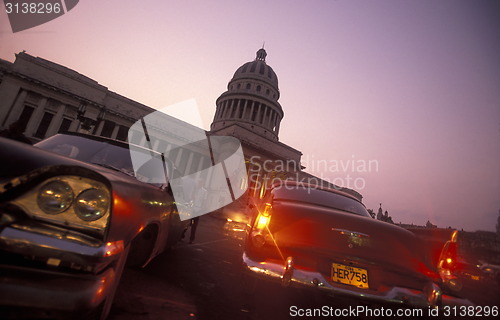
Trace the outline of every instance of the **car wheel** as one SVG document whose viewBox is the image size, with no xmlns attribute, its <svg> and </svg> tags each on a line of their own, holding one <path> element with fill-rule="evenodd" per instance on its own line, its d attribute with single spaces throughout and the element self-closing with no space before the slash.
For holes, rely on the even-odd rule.
<svg viewBox="0 0 500 320">
<path fill-rule="evenodd" d="M 141 267 L 145 265 L 148 261 L 153 251 L 156 241 L 157 234 L 158 232 L 156 226 L 151 226 L 146 227 L 142 232 L 135 237 L 130 246 L 130 250 L 128 258 L 126 264 L 129 267 Z"/>
</svg>

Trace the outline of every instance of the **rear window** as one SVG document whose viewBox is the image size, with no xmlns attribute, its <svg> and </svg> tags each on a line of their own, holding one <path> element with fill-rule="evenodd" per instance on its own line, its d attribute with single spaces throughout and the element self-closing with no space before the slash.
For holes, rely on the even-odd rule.
<svg viewBox="0 0 500 320">
<path fill-rule="evenodd" d="M 312 188 L 306 186 L 294 185 L 293 186 L 282 185 L 273 189 L 272 192 L 275 200 L 283 200 L 307 203 L 321 206 L 335 209 L 359 215 L 370 217 L 363 204 L 346 196 L 330 191 Z"/>
</svg>

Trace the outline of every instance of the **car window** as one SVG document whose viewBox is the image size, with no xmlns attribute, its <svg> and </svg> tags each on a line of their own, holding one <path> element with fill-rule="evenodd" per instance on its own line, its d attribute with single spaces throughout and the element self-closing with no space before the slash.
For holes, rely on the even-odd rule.
<svg viewBox="0 0 500 320">
<path fill-rule="evenodd" d="M 34 145 L 40 148 L 49 151 L 88 163 L 96 164 L 119 171 L 132 176 L 143 182 L 158 186 L 168 185 L 168 176 L 176 173 L 173 164 L 167 160 L 163 158 L 156 152 L 139 147 L 129 148 L 128 144 L 114 144 L 108 141 L 95 140 L 87 137 L 59 134 L 57 134 Z M 132 160 L 136 161 L 139 168 L 134 174 L 134 166 Z M 164 175 L 166 170 L 167 176 Z M 132 154 L 134 159 L 130 155 Z"/>
<path fill-rule="evenodd" d="M 363 204 L 346 196 L 339 194 L 330 191 L 312 188 L 306 186 L 294 185 L 293 186 L 284 184 L 273 189 L 272 194 L 275 200 L 284 200 L 314 204 L 339 210 L 363 216 L 370 216 Z"/>
<path fill-rule="evenodd" d="M 92 163 L 119 170 L 128 174 L 133 175 L 133 166 L 130 157 L 129 149 L 126 145 L 122 146 L 116 145 L 103 141 L 95 140 L 80 136 L 64 135 L 58 134 L 36 144 L 36 147 L 88 163 Z"/>
</svg>

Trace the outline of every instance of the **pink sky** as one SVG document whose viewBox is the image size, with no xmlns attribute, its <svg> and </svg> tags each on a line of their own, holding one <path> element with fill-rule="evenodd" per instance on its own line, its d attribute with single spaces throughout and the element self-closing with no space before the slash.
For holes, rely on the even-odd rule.
<svg viewBox="0 0 500 320">
<path fill-rule="evenodd" d="M 215 110 L 215 99 L 224 91 L 235 70 L 242 64 L 255 58 L 255 52 L 265 43 L 267 62 L 277 72 L 285 115 L 280 128 L 280 140 L 302 151 L 310 169 L 314 163 L 355 160 L 357 164 L 374 160 L 378 163 L 377 170 L 324 170 L 313 173 L 338 182 L 356 178 L 367 207 L 377 210 L 380 202 L 396 222 L 423 224 L 428 220 L 442 227 L 451 226 L 468 230 L 494 230 L 500 207 L 500 6 L 497 1 L 264 1 L 152 1 L 82 0 L 72 11 L 57 19 L 32 29 L 13 34 L 4 11 L 0 11 L 0 58 L 14 62 L 14 54 L 23 50 L 73 69 L 96 80 L 113 91 L 155 108 L 194 98 L 202 111 L 203 124 L 207 130 Z"/>
</svg>

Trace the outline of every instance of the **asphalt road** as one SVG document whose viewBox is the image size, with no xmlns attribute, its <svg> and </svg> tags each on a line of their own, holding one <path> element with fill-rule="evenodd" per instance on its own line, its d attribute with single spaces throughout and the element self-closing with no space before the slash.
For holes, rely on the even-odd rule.
<svg viewBox="0 0 500 320">
<path fill-rule="evenodd" d="M 183 241 L 170 251 L 159 256 L 144 269 L 125 269 L 109 318 L 111 320 L 153 320 L 180 319 L 225 320 L 244 319 L 249 320 L 278 319 L 293 319 L 300 318 L 297 314 L 315 308 L 331 308 L 329 312 L 351 309 L 361 304 L 357 301 L 350 301 L 344 298 L 327 296 L 315 290 L 304 290 L 293 288 L 285 288 L 276 283 L 245 277 L 241 263 L 244 232 L 228 230 L 225 226 L 225 221 L 212 216 L 202 216 L 200 220 L 196 239 L 193 244 Z M 498 305 L 498 290 L 483 291 L 477 293 L 489 305 Z M 380 312 L 385 306 L 362 304 L 361 306 L 375 312 Z M 434 319 L 438 318 L 423 314 L 427 317 L 406 315 L 403 319 Z M 439 318 L 454 319 L 466 319 L 462 317 L 439 317 Z M 332 314 L 318 318 L 337 318 Z M 309 320 L 318 317 L 304 317 Z"/>
</svg>

